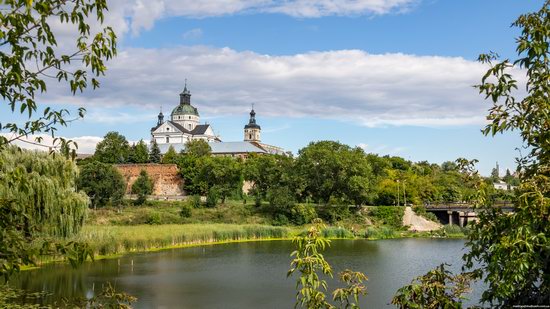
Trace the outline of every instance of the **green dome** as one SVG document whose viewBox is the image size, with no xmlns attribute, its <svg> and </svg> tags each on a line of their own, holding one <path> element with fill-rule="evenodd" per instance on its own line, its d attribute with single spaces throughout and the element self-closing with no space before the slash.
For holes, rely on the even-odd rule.
<svg viewBox="0 0 550 309">
<path fill-rule="evenodd" d="M 172 116 L 177 115 L 192 115 L 199 116 L 198 109 L 189 104 L 181 104 L 176 107 L 173 110 L 171 114 Z"/>
</svg>

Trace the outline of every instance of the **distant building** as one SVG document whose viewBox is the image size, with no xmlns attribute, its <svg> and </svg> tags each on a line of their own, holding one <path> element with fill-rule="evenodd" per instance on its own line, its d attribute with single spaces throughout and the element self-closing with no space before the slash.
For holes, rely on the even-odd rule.
<svg viewBox="0 0 550 309">
<path fill-rule="evenodd" d="M 180 96 L 180 104 L 173 109 L 170 116 L 170 120 L 165 121 L 162 111 L 158 115 L 157 125 L 151 129 L 151 140 L 157 143 L 162 154 L 166 153 L 171 145 L 178 152 L 185 150 L 185 145 L 188 141 L 201 139 L 208 142 L 212 150 L 212 155 L 217 156 L 229 156 L 246 158 L 250 153 L 265 154 L 285 154 L 284 148 L 262 143 L 260 139 L 261 133 L 261 127 L 256 122 L 256 114 L 253 107 L 250 113 L 249 123 L 244 126 L 244 140 L 241 142 L 222 142 L 218 135 L 216 136 L 210 124 L 200 124 L 200 118 L 198 109 L 191 104 L 191 94 L 186 85 Z"/>
</svg>

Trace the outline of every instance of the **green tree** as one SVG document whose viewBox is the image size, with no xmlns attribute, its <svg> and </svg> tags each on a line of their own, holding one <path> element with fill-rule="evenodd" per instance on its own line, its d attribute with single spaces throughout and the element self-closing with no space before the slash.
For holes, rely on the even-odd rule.
<svg viewBox="0 0 550 309">
<path fill-rule="evenodd" d="M 519 158 L 519 167 L 522 171 L 515 211 L 510 214 L 504 214 L 498 208 L 490 207 L 485 182 L 480 182 L 478 204 L 486 209 L 480 213 L 479 223 L 475 225 L 469 235 L 467 245 L 471 250 L 465 257 L 467 267 L 475 269 L 479 278 L 483 277 L 489 288 L 482 294 L 482 300 L 498 306 L 525 305 L 547 305 L 550 301 L 550 232 L 549 216 L 550 202 L 550 104 L 549 64 L 550 57 L 550 1 L 546 1 L 539 11 L 522 15 L 512 25 L 521 29 L 521 34 L 516 40 L 519 59 L 493 63 L 499 59 L 495 53 L 480 55 L 479 60 L 491 66 L 477 87 L 492 103 L 488 118 L 492 122 L 482 131 L 487 135 L 493 135 L 516 129 L 522 137 L 525 148 L 529 150 L 528 156 Z M 513 95 L 518 83 L 509 71 L 514 67 L 522 69 L 527 73 L 526 95 L 518 99 Z M 481 262 L 479 267 L 475 265 L 477 261 Z"/>
<path fill-rule="evenodd" d="M 33 0 L 10 0 L 2 2 L 2 9 L 0 13 L 0 65 L 0 94 L 2 101 L 8 104 L 11 110 L 28 114 L 28 120 L 22 125 L 13 122 L 1 123 L 0 130 L 14 133 L 11 138 L 0 136 L 0 146 L 10 143 L 22 137 L 42 132 L 55 136 L 56 126 L 64 126 L 73 119 L 69 119 L 69 111 L 65 109 L 57 110 L 47 107 L 40 110 L 36 100 L 36 95 L 47 91 L 47 81 L 53 75 L 58 82 L 67 83 L 73 95 L 78 91 L 83 91 L 90 83 L 94 89 L 100 85 L 96 77 L 102 75 L 106 72 L 105 61 L 116 55 L 116 36 L 110 27 L 101 29 L 96 33 L 91 32 L 90 24 L 95 19 L 102 24 L 107 7 L 106 0 Z M 77 36 L 74 50 L 67 52 L 67 46 L 58 46 L 54 25 L 60 23 L 67 30 L 76 30 Z M 80 107 L 77 118 L 83 117 L 85 111 Z M 67 144 L 65 140 L 56 138 L 54 143 Z M 42 142 L 39 137 L 36 142 Z M 90 80 L 89 74 L 94 75 Z"/>
<path fill-rule="evenodd" d="M 200 139 L 196 139 L 198 140 L 191 140 L 185 143 L 185 153 L 192 156 L 198 157 L 209 156 L 211 153 L 211 148 L 207 141 Z"/>
<path fill-rule="evenodd" d="M 167 151 L 163 156 L 161 162 L 163 164 L 174 164 L 178 162 L 179 155 L 171 144 L 169 148 Z"/>
<path fill-rule="evenodd" d="M 148 163 L 150 160 L 149 155 L 149 151 L 147 146 L 143 140 L 141 140 L 133 147 L 132 148 L 132 153 L 131 155 L 133 164 L 134 163 L 139 163 L 137 164 Z"/>
<path fill-rule="evenodd" d="M 117 132 L 112 131 L 107 133 L 102 141 L 97 144 L 94 156 L 97 160 L 103 163 L 118 164 L 124 163 L 128 162 L 130 151 L 130 147 L 128 142 L 125 137 Z"/>
<path fill-rule="evenodd" d="M 123 177 L 115 167 L 109 164 L 95 161 L 80 167 L 80 174 L 77 180 L 77 188 L 84 191 L 90 197 L 93 208 L 95 208 L 109 205 L 116 206 L 120 204 L 126 190 L 126 185 Z"/>
<path fill-rule="evenodd" d="M 156 140 L 153 140 L 151 144 L 150 155 L 150 162 L 153 163 L 161 163 L 161 153 L 157 143 Z"/>
<path fill-rule="evenodd" d="M 198 173 L 194 180 L 195 184 L 199 186 L 203 193 L 213 190 L 215 191 L 224 204 L 226 198 L 232 194 L 241 192 L 242 188 L 242 165 L 240 161 L 230 157 L 205 157 L 198 163 Z"/>
<path fill-rule="evenodd" d="M 146 200 L 148 195 L 151 195 L 153 192 L 153 182 L 150 178 L 145 170 L 141 170 L 139 176 L 136 180 L 132 186 L 132 193 L 137 194 L 136 205 L 142 205 Z"/>
<path fill-rule="evenodd" d="M 327 203 L 331 197 L 347 200 L 349 202 L 359 205 L 365 202 L 369 193 L 374 185 L 374 177 L 368 160 L 362 149 L 358 148 L 353 149 L 346 145 L 332 141 L 320 141 L 322 142 L 311 143 L 306 147 L 300 150 L 296 163 L 296 167 L 302 178 L 305 183 L 304 194 L 312 197 L 315 201 Z"/>
<path fill-rule="evenodd" d="M 73 242 L 58 241 L 61 239 L 72 236 L 79 232 L 84 222 L 89 199 L 84 193 L 75 190 L 75 181 L 77 170 L 75 163 L 60 156 L 50 156 L 45 153 L 21 150 L 15 147 L 6 147 L 0 153 L 0 275 L 7 279 L 23 265 L 34 265 L 38 256 L 44 254 L 60 254 L 69 258 L 71 263 L 82 262 L 91 253 L 85 245 Z"/>
</svg>

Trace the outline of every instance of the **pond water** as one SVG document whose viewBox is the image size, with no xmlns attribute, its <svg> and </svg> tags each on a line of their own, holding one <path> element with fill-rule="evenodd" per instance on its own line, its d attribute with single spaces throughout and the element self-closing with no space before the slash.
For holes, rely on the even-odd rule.
<svg viewBox="0 0 550 309">
<path fill-rule="evenodd" d="M 33 291 L 44 290 L 54 294 L 43 301 L 50 302 L 55 298 L 79 296 L 90 297 L 106 282 L 111 282 L 118 289 L 138 297 L 135 308 L 293 308 L 295 299 L 295 277 L 286 278 L 290 260 L 289 253 L 294 249 L 290 241 L 260 241 L 178 249 L 124 256 L 118 259 L 104 260 L 88 263 L 75 270 L 67 265 L 49 265 L 40 269 L 22 272 L 13 283 L 22 288 Z M 324 254 L 336 273 L 347 268 L 366 273 L 369 279 L 367 283 L 368 295 L 362 299 L 361 304 L 363 308 L 380 308 L 387 307 L 396 290 L 416 277 L 444 262 L 452 265 L 451 269 L 457 272 L 460 268 L 464 241 L 455 239 L 396 239 L 375 241 L 359 240 L 335 240 Z M 480 295 L 474 290 L 471 300 L 474 304 Z M 329 279 L 329 288 L 334 288 L 338 282 Z"/>
</svg>

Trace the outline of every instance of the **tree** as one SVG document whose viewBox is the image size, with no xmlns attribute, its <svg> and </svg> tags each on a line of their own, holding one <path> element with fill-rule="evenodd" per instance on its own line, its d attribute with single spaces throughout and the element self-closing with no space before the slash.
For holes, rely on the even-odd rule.
<svg viewBox="0 0 550 309">
<path fill-rule="evenodd" d="M 133 145 L 131 152 L 132 162 L 135 163 L 141 164 L 142 163 L 147 163 L 150 161 L 149 156 L 149 151 L 147 146 L 143 140 L 140 140 L 134 147 Z"/>
<path fill-rule="evenodd" d="M 192 140 L 188 141 L 185 145 L 185 153 L 192 156 L 198 157 L 209 156 L 211 153 L 211 148 L 207 141 L 200 139 L 195 139 L 197 140 Z"/>
<path fill-rule="evenodd" d="M 137 195 L 136 204 L 140 205 L 144 203 L 147 199 L 147 195 L 153 194 L 153 182 L 150 178 L 145 170 L 141 170 L 139 176 L 136 180 L 132 186 L 132 193 Z"/>
<path fill-rule="evenodd" d="M 123 177 L 120 173 L 114 166 L 100 162 L 95 161 L 81 167 L 80 174 L 77 181 L 77 188 L 84 191 L 90 197 L 93 208 L 107 206 L 107 205 L 116 206 L 120 204 L 126 190 L 126 185 Z"/>
<path fill-rule="evenodd" d="M 150 162 L 153 163 L 157 163 L 157 164 L 161 162 L 161 153 L 157 143 L 156 140 L 153 140 L 151 144 L 150 155 Z"/>
<path fill-rule="evenodd" d="M 193 181 L 197 184 L 204 193 L 214 190 L 222 201 L 223 204 L 226 198 L 232 194 L 240 193 L 242 189 L 242 166 L 240 162 L 233 158 L 229 157 L 205 157 L 197 163 L 198 173 Z"/>
<path fill-rule="evenodd" d="M 116 36 L 109 26 L 92 34 L 90 24 L 95 19 L 102 24 L 107 5 L 105 0 L 12 0 L 2 2 L 2 10 L 0 14 L 0 72 L 0 95 L 13 111 L 28 114 L 28 120 L 22 125 L 15 123 L 1 123 L 0 130 L 14 133 L 12 138 L 0 137 L 0 147 L 22 137 L 42 132 L 55 136 L 57 124 L 63 126 L 75 119 L 68 119 L 69 111 L 65 109 L 57 110 L 47 107 L 40 111 L 36 100 L 36 94 L 46 92 L 48 80 L 67 83 L 72 93 L 81 92 L 91 84 L 94 89 L 98 87 L 99 83 L 96 77 L 104 74 L 106 70 L 105 61 L 116 55 Z M 54 30 L 57 23 L 69 26 L 64 29 L 76 30 L 76 49 L 67 53 L 67 46 L 59 46 Z M 84 109 L 80 108 L 76 119 L 84 116 Z M 65 140 L 56 138 L 54 143 L 67 144 Z M 88 84 L 90 74 L 94 75 Z M 41 138 L 36 138 L 37 142 L 41 142 Z"/>
<path fill-rule="evenodd" d="M 321 142 L 311 143 L 306 147 L 300 150 L 296 163 L 296 168 L 305 183 L 304 194 L 312 197 L 315 201 L 320 202 L 327 203 L 331 197 L 344 200 L 359 205 L 365 202 L 370 191 L 374 184 L 374 179 L 370 165 L 362 149 L 358 148 L 353 149 L 346 145 L 332 141 L 319 141 Z"/>
<path fill-rule="evenodd" d="M 63 239 L 74 235 L 79 232 L 84 222 L 89 199 L 84 193 L 75 190 L 75 180 L 77 173 L 76 165 L 71 161 L 61 156 L 50 156 L 45 153 L 21 150 L 15 147 L 8 147 L 0 151 L 0 275 L 7 281 L 13 272 L 19 271 L 22 265 L 34 265 L 38 256 L 44 254 L 60 254 L 68 257 L 71 263 L 82 262 L 91 252 L 86 245 L 73 242 L 65 242 Z"/>
<path fill-rule="evenodd" d="M 103 163 L 118 164 L 129 162 L 128 161 L 130 151 L 130 147 L 128 142 L 124 136 L 114 131 L 112 131 L 107 133 L 102 141 L 97 144 L 94 156 L 99 161 Z"/>
<path fill-rule="evenodd" d="M 493 182 L 499 182 L 500 180 L 499 172 L 498 167 L 497 169 L 496 167 L 492 169 L 491 173 L 491 177 L 490 177 Z"/>
<path fill-rule="evenodd" d="M 173 164 L 177 163 L 179 157 L 177 153 L 172 145 L 171 144 L 167 152 L 163 155 L 161 163 L 164 164 Z"/>
<path fill-rule="evenodd" d="M 481 55 L 478 60 L 491 66 L 477 87 L 492 103 L 488 118 L 492 122 L 482 131 L 486 135 L 493 135 L 511 130 L 519 131 L 525 147 L 529 152 L 526 157 L 518 158 L 521 184 L 519 188 L 514 213 L 505 214 L 497 208 L 492 207 L 486 197 L 486 185 L 481 181 L 478 202 L 479 206 L 484 208 L 479 217 L 479 223 L 475 225 L 469 235 L 467 245 L 471 250 L 465 257 L 467 267 L 475 269 L 477 276 L 485 280 L 489 288 L 482 294 L 482 301 L 499 306 L 524 305 L 547 305 L 550 301 L 550 234 L 550 225 L 548 221 L 550 205 L 550 105 L 549 64 L 550 54 L 550 1 L 546 1 L 539 11 L 522 15 L 512 25 L 521 29 L 521 35 L 516 39 L 519 58 L 513 61 L 507 60 L 495 63 L 499 58 L 495 53 Z M 523 70 L 527 73 L 526 95 L 516 99 L 514 92 L 517 87 L 517 82 L 509 71 L 515 67 Z"/>
</svg>

